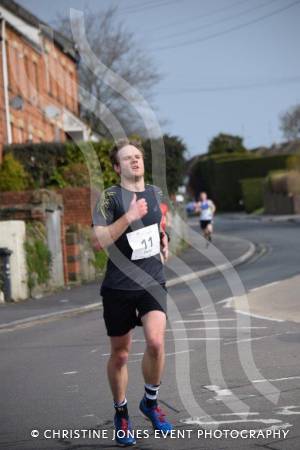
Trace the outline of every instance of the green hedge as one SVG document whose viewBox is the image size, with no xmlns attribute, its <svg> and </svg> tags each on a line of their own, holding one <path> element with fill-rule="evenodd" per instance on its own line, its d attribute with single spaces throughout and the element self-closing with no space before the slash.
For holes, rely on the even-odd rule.
<svg viewBox="0 0 300 450">
<path fill-rule="evenodd" d="M 215 196 L 216 176 L 216 165 L 219 161 L 221 163 L 227 161 L 243 160 L 247 160 L 255 157 L 250 153 L 246 153 L 242 155 L 238 153 L 210 155 L 204 155 L 199 157 L 195 162 L 190 170 L 189 185 L 189 191 L 193 193 L 195 198 L 198 198 L 200 191 L 206 191 L 209 197 L 213 198 L 217 201 Z"/>
<path fill-rule="evenodd" d="M 249 179 L 244 179 L 239 182 L 241 182 L 243 201 L 245 210 L 248 214 L 258 209 L 263 207 L 263 195 L 265 182 L 265 178 L 247 178 Z"/>
<path fill-rule="evenodd" d="M 112 168 L 109 157 L 109 153 L 112 143 L 108 140 L 102 140 L 99 142 L 86 142 L 76 143 L 69 141 L 62 143 L 32 143 L 4 146 L 5 155 L 11 154 L 15 159 L 19 161 L 27 172 L 30 173 L 33 181 L 33 188 L 65 187 L 67 186 L 82 185 L 84 178 L 78 170 L 78 181 L 65 175 L 70 172 L 69 168 L 79 167 L 83 163 L 88 170 L 87 185 L 92 177 L 93 185 L 108 187 L 117 181 L 117 176 Z M 72 174 L 75 175 L 74 169 Z"/>
<path fill-rule="evenodd" d="M 207 190 L 208 194 L 217 204 L 218 210 L 229 211 L 237 211 L 243 209 L 242 192 L 240 180 L 247 178 L 263 178 L 267 176 L 268 172 L 272 170 L 285 169 L 287 165 L 288 158 L 292 155 L 256 156 L 249 153 L 244 156 L 234 155 L 233 159 L 229 156 L 225 157 L 213 158 L 204 157 L 198 160 L 194 165 L 191 171 L 190 186 L 191 190 L 196 194 L 203 190 Z"/>
</svg>

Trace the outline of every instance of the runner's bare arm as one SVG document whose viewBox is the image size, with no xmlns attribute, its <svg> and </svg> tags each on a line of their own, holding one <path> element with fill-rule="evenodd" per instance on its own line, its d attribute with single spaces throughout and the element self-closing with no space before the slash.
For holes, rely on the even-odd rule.
<svg viewBox="0 0 300 450">
<path fill-rule="evenodd" d="M 215 204 L 211 201 L 212 214 L 213 213 L 214 215 L 216 211 L 216 207 Z"/>
<path fill-rule="evenodd" d="M 161 242 L 161 251 L 163 258 L 163 262 L 166 262 L 168 259 L 169 254 L 169 250 L 168 237 L 166 233 L 161 229 L 161 237 L 162 235 Z"/>
<path fill-rule="evenodd" d="M 147 203 L 145 199 L 139 199 L 138 201 L 135 193 L 131 202 L 127 213 L 126 213 L 113 223 L 107 226 L 99 225 L 94 225 L 94 232 L 97 239 L 102 248 L 107 247 L 117 240 L 126 230 L 131 223 L 142 218 L 148 211 Z"/>
</svg>

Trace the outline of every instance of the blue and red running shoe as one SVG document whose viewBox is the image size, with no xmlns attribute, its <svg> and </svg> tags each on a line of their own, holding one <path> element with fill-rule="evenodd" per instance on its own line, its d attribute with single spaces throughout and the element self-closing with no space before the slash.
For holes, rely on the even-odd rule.
<svg viewBox="0 0 300 450">
<path fill-rule="evenodd" d="M 131 446 L 136 444 L 136 440 L 135 440 L 130 420 L 129 418 L 123 417 L 116 414 L 115 414 L 114 418 L 115 432 L 115 439 L 118 444 L 124 446 Z"/>
<path fill-rule="evenodd" d="M 139 405 L 140 410 L 144 416 L 152 422 L 152 427 L 153 425 L 154 430 L 158 430 L 163 432 L 166 433 L 170 433 L 173 429 L 173 427 L 171 423 L 166 420 L 165 415 L 161 408 L 157 405 L 153 407 L 147 407 L 145 398 L 144 396 Z"/>
</svg>

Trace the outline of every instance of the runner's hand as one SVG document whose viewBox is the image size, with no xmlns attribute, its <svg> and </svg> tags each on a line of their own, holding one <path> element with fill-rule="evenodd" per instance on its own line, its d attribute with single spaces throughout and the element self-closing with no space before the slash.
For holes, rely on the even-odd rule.
<svg viewBox="0 0 300 450">
<path fill-rule="evenodd" d="M 134 192 L 133 198 L 130 204 L 129 209 L 127 213 L 127 218 L 129 223 L 140 219 L 146 215 L 148 211 L 148 206 L 146 201 L 144 198 L 137 200 L 136 192 L 135 194 Z"/>
<path fill-rule="evenodd" d="M 166 234 L 167 233 L 163 233 L 163 235 L 161 239 L 161 250 L 164 262 L 166 262 L 168 259 L 169 254 L 168 245 L 168 238 Z"/>
</svg>

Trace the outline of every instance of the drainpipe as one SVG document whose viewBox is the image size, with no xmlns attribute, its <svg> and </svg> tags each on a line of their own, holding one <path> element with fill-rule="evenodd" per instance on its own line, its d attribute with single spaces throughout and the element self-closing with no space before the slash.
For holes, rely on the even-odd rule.
<svg viewBox="0 0 300 450">
<path fill-rule="evenodd" d="M 7 143 L 10 144 L 12 143 L 12 133 L 10 119 L 9 99 L 8 88 L 8 71 L 7 62 L 6 43 L 5 20 L 0 14 L 1 28 L 1 36 L 2 58 L 3 79 L 4 91 L 4 95 L 5 111 L 6 121 L 7 139 Z"/>
</svg>

